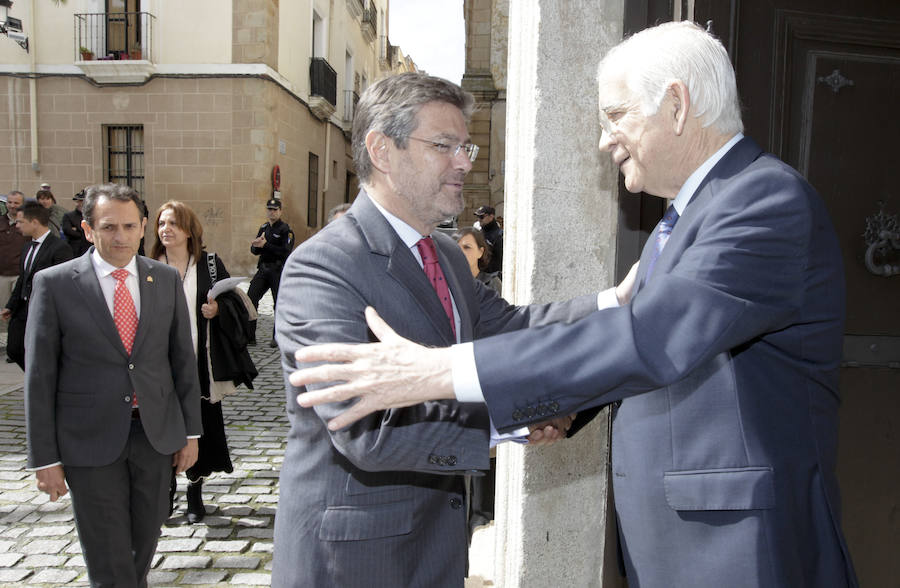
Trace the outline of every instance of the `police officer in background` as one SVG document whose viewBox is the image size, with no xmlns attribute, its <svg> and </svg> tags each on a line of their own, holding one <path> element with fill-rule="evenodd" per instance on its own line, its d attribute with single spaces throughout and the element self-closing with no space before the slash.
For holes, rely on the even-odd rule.
<svg viewBox="0 0 900 588">
<path fill-rule="evenodd" d="M 81 225 L 83 218 L 82 208 L 85 195 L 84 189 L 73 196 L 75 203 L 75 209 L 66 213 L 63 218 L 62 223 L 62 232 L 67 242 L 71 248 L 75 257 L 79 257 L 87 251 L 90 247 L 91 243 L 86 240 L 84 231 Z"/>
<path fill-rule="evenodd" d="M 248 291 L 248 296 L 257 308 L 260 300 L 267 290 L 271 289 L 273 302 L 277 304 L 277 295 L 282 268 L 294 245 L 294 235 L 287 223 L 281 221 L 282 209 L 282 202 L 278 199 L 273 198 L 268 200 L 266 204 L 268 221 L 261 226 L 256 237 L 251 243 L 251 252 L 255 255 L 260 255 L 257 272 L 252 279 Z M 269 347 L 276 347 L 274 332 Z"/>
</svg>

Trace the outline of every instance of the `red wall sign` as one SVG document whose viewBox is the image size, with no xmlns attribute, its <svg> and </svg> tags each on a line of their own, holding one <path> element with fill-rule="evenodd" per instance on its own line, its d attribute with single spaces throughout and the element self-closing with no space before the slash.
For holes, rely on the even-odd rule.
<svg viewBox="0 0 900 588">
<path fill-rule="evenodd" d="M 281 177 L 280 173 L 280 169 L 278 165 L 274 165 L 272 172 L 272 180 L 273 190 L 278 191 L 280 188 Z"/>
</svg>

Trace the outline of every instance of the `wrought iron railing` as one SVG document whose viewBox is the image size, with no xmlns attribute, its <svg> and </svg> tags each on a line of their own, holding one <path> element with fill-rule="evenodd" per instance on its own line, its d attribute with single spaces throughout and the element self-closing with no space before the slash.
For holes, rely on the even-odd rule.
<svg viewBox="0 0 900 588">
<path fill-rule="evenodd" d="M 349 90 L 344 90 L 344 114 L 343 121 L 346 123 L 352 123 L 356 111 L 356 107 L 359 100 L 359 96 L 355 91 Z"/>
<path fill-rule="evenodd" d="M 320 96 L 336 107 L 337 79 L 336 72 L 324 58 L 311 58 L 310 71 L 310 94 L 313 96 Z"/>
<path fill-rule="evenodd" d="M 74 15 L 76 61 L 133 59 L 153 61 L 151 53 L 154 15 L 146 12 L 107 12 L 105 13 L 82 13 Z"/>
<path fill-rule="evenodd" d="M 368 26 L 370 27 L 373 35 L 377 30 L 377 10 L 374 2 L 369 1 L 369 8 L 364 10 L 360 25 L 364 27 Z"/>
</svg>

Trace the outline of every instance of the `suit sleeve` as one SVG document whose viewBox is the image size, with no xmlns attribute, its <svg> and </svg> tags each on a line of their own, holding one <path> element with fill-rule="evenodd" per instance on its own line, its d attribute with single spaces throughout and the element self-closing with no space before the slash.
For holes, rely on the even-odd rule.
<svg viewBox="0 0 900 588">
<path fill-rule="evenodd" d="M 40 353 L 30 353 L 26 363 L 25 380 L 25 404 L 28 450 L 28 468 L 40 467 L 61 461 L 56 438 L 56 396 L 61 339 L 58 311 L 55 302 L 52 285 L 44 274 L 38 273 L 34 278 L 29 317 L 26 326 L 25 345 L 28 350 L 40 349 Z"/>
<path fill-rule="evenodd" d="M 71 247 L 60 239 L 57 243 L 53 252 L 50 265 L 57 265 L 73 258 L 73 253 Z"/>
<path fill-rule="evenodd" d="M 801 305 L 803 268 L 807 258 L 811 217 L 806 197 L 796 197 L 810 189 L 785 171 L 779 179 L 750 173 L 732 183 L 729 191 L 717 195 L 717 204 L 671 271 L 654 275 L 629 305 L 597 312 L 571 324 L 542 327 L 474 342 L 478 376 L 494 423 L 501 432 L 535 419 L 521 418 L 523 408 L 555 402 L 560 414 L 567 414 L 672 384 L 712 357 L 788 324 Z"/>
<path fill-rule="evenodd" d="M 367 471 L 407 470 L 430 473 L 457 474 L 463 470 L 487 469 L 489 465 L 489 423 L 484 406 L 464 405 L 454 401 L 430 402 L 407 408 L 377 412 L 340 431 L 328 431 L 324 424 L 345 409 L 352 401 L 330 404 L 308 409 L 298 406 L 295 396 L 303 390 L 291 386 L 286 378 L 289 414 L 314 410 L 323 435 L 327 435 L 334 448 L 360 469 Z M 308 241 L 290 257 L 282 276 L 276 322 L 284 369 L 286 375 L 301 367 L 293 359 L 293 351 L 302 346 L 328 342 L 369 342 L 375 339 L 368 330 L 364 316 L 365 306 L 376 304 L 364 294 L 366 278 L 354 271 L 360 262 L 337 246 Z M 452 461 L 436 462 L 434 456 L 454 456 Z"/>
</svg>

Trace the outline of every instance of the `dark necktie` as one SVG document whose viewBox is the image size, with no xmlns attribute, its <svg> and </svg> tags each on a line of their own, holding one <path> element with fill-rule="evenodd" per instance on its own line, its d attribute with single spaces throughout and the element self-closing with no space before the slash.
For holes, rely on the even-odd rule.
<svg viewBox="0 0 900 588">
<path fill-rule="evenodd" d="M 673 205 L 670 205 L 658 225 L 658 229 L 654 245 L 654 249 L 648 264 L 647 271 L 644 278 L 645 283 L 650 277 L 656 262 L 670 236 L 679 216 Z"/>
<path fill-rule="evenodd" d="M 443 272 L 438 262 L 435 246 L 433 240 L 429 237 L 425 237 L 416 243 L 419 252 L 422 258 L 424 269 L 426 276 L 430 281 L 438 296 L 450 323 L 451 329 L 455 338 L 456 332 L 452 306 L 449 289 Z"/>
<path fill-rule="evenodd" d="M 30 248 L 26 256 L 24 268 L 24 274 L 27 275 L 30 271 L 32 263 L 33 264 L 37 249 L 40 243 L 34 240 L 30 244 Z"/>
</svg>

